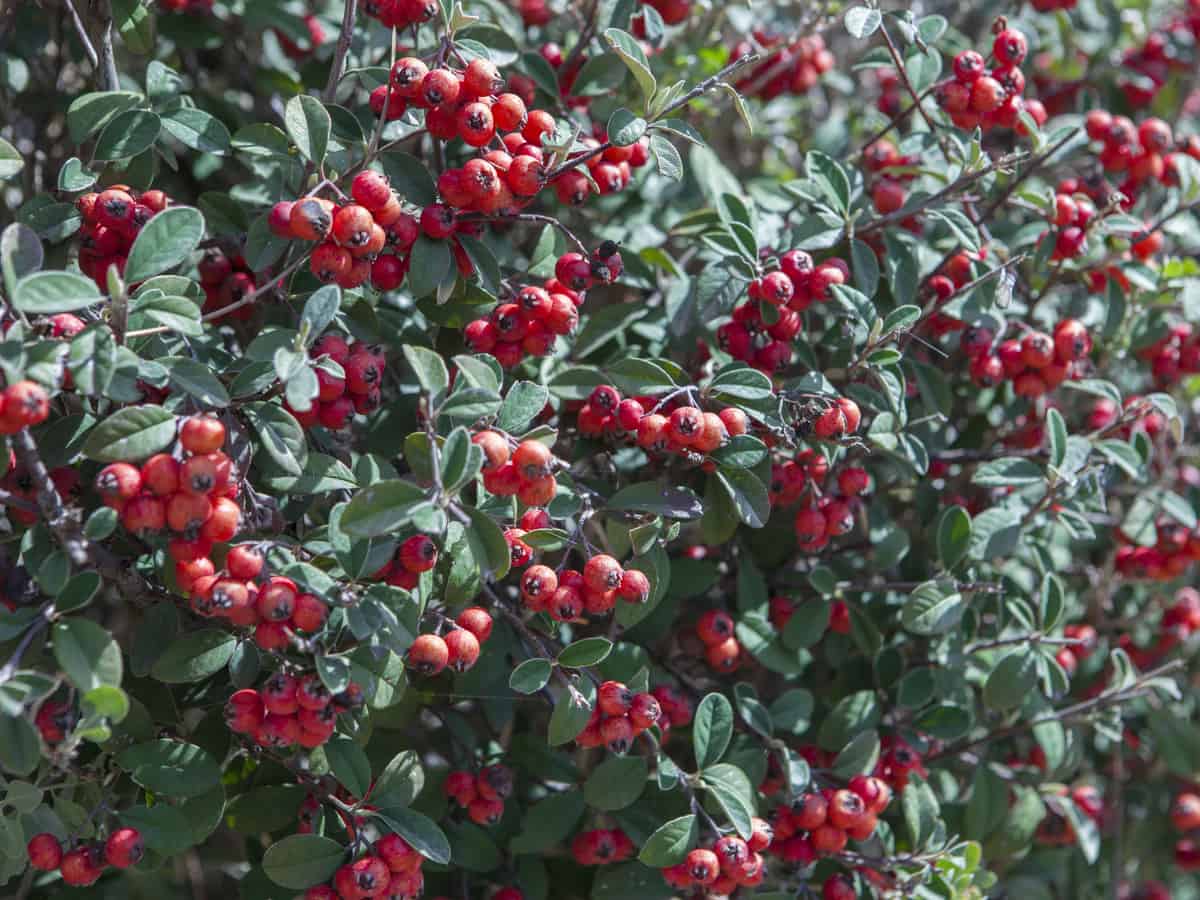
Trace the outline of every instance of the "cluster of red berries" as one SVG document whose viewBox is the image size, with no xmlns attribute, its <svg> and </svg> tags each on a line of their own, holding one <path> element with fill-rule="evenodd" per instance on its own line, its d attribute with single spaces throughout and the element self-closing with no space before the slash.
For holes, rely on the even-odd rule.
<svg viewBox="0 0 1200 900">
<path fill-rule="evenodd" d="M 995 344 L 996 337 L 992 330 L 982 326 L 974 326 L 963 331 L 959 345 L 970 359 L 969 372 L 973 382 L 982 387 L 994 387 L 1007 379 L 1012 380 L 1015 394 L 1022 397 L 1038 397 L 1057 387 L 1063 382 L 1080 376 L 1080 367 L 1092 348 L 1092 339 L 1085 325 L 1074 319 L 1064 319 L 1057 323 L 1052 334 L 1030 329 L 1021 339 L 1011 338 Z"/>
<path fill-rule="evenodd" d="M 0 435 L 16 434 L 24 428 L 39 425 L 48 418 L 50 409 L 49 397 L 45 389 L 35 382 L 25 380 L 10 384 L 0 392 Z"/>
<path fill-rule="evenodd" d="M 881 755 L 873 773 L 874 777 L 881 779 L 897 793 L 902 792 L 908 784 L 910 776 L 914 774 L 927 779 L 928 773 L 923 763 L 921 755 L 908 742 L 894 735 L 885 735 L 881 741 Z"/>
<path fill-rule="evenodd" d="M 555 462 L 553 454 L 547 446 L 535 440 L 522 441 L 512 450 L 507 438 L 497 431 L 485 430 L 473 434 L 472 441 L 484 452 L 483 483 L 486 491 L 499 496 L 516 496 L 520 502 L 529 507 L 541 507 L 552 500 L 557 490 L 557 482 L 553 473 Z M 520 535 L 514 535 L 518 542 L 509 541 L 513 552 L 513 565 L 526 565 L 532 556 L 532 550 L 519 542 Z M 531 522 L 538 521 L 537 527 L 547 527 L 550 518 L 542 511 L 531 516 Z M 529 550 L 528 556 L 521 547 Z M 518 531 L 534 530 L 523 528 Z"/>
<path fill-rule="evenodd" d="M 372 575 L 373 580 L 384 581 L 393 586 L 409 590 L 416 588 L 420 575 L 436 566 L 438 559 L 438 550 L 434 541 L 428 535 L 418 534 L 408 538 L 399 545 L 392 559 Z"/>
<path fill-rule="evenodd" d="M 314 749 L 323 745 L 333 736 L 339 714 L 356 708 L 362 701 L 361 689 L 355 685 L 334 697 L 317 675 L 311 673 L 298 677 L 277 671 L 258 689 L 249 688 L 236 691 L 227 702 L 224 711 L 226 723 L 230 730 L 249 737 L 260 746 L 282 750 L 298 745 L 307 749 Z"/>
<path fill-rule="evenodd" d="M 706 455 L 726 444 L 731 437 L 747 433 L 750 421 L 745 413 L 734 407 L 726 407 L 717 413 L 704 411 L 687 403 L 682 397 L 661 407 L 650 397 L 636 397 L 624 398 L 616 388 L 609 385 L 601 385 L 594 389 L 578 412 L 578 427 L 582 436 L 597 437 L 607 434 L 629 436 L 643 449 L 650 451 Z"/>
<path fill-rule="evenodd" d="M 464 327 L 464 341 L 474 353 L 491 353 L 504 368 L 513 368 L 527 356 L 540 357 L 549 354 L 557 337 L 571 334 L 579 324 L 578 308 L 584 303 L 586 291 L 598 283 L 609 284 L 619 278 L 624 266 L 615 242 L 606 241 L 589 257 L 574 251 L 563 254 L 556 262 L 555 277 L 546 280 L 541 287 L 529 285 L 521 287 L 509 298 L 497 304 L 488 317 L 471 321 Z"/>
<path fill-rule="evenodd" d="M 1162 387 L 1167 387 L 1179 381 L 1182 376 L 1200 373 L 1200 334 L 1188 322 L 1180 322 L 1172 325 L 1167 334 L 1152 344 L 1137 351 L 1138 357 L 1150 363 L 1152 373 L 1157 384 Z"/>
<path fill-rule="evenodd" d="M 785 507 L 796 504 L 810 488 L 814 496 L 825 482 L 829 472 L 829 463 L 827 457 L 815 449 L 805 448 L 798 451 L 793 459 L 782 462 L 773 462 L 770 482 L 767 489 L 772 507 Z M 838 473 L 837 482 L 840 493 L 847 497 L 856 497 L 867 490 L 870 480 L 867 471 L 857 466 L 848 466 Z"/>
<path fill-rule="evenodd" d="M 99 193 L 89 192 L 82 195 L 76 200 L 76 206 L 82 217 L 80 232 L 81 247 L 78 262 L 82 272 L 94 280 L 102 291 L 107 289 L 107 271 L 115 264 L 119 273 L 123 273 L 128 252 L 140 231 L 153 216 L 167 207 L 171 200 L 160 190 L 137 191 L 127 185 L 114 185 Z"/>
<path fill-rule="evenodd" d="M 659 704 L 660 714 L 657 724 L 663 744 L 667 742 L 672 728 L 685 728 L 691 723 L 694 712 L 693 704 L 687 695 L 670 685 L 664 684 L 653 688 L 650 693 Z"/>
<path fill-rule="evenodd" d="M 1056 260 L 1072 259 L 1086 253 L 1088 232 L 1094 223 L 1097 211 L 1090 198 L 1063 191 L 1061 185 L 1055 196 L 1049 223 L 1056 228 L 1052 258 Z"/>
<path fill-rule="evenodd" d="M 1035 841 L 1045 846 L 1070 846 L 1077 842 L 1077 834 L 1072 820 L 1055 808 L 1057 802 L 1053 801 L 1047 804 L 1047 815 L 1039 825 L 1035 835 Z M 1084 815 L 1099 826 L 1103 825 L 1105 814 L 1103 797 L 1099 789 L 1092 785 L 1084 784 L 1068 788 L 1064 785 L 1057 791 L 1058 803 L 1070 803 Z"/>
<path fill-rule="evenodd" d="M 285 407 L 301 426 L 309 428 L 319 425 L 335 431 L 346 427 L 356 414 L 368 414 L 379 408 L 381 400 L 381 386 L 386 366 L 386 356 L 382 348 L 361 342 L 350 343 L 338 334 L 327 334 L 318 340 L 310 350 L 310 357 L 317 362 L 315 369 L 318 385 L 318 394 L 307 411 L 300 411 L 285 402 Z"/>
<path fill-rule="evenodd" d="M 792 359 L 790 342 L 798 335 L 803 323 L 799 314 L 816 302 L 827 302 L 833 299 L 833 286 L 849 283 L 850 269 L 844 260 L 834 256 L 815 265 L 810 253 L 793 248 L 779 256 L 779 267 L 752 281 L 748 289 L 748 302 L 734 308 L 732 321 L 717 329 L 718 346 L 736 359 L 747 362 L 769 374 L 784 368 Z M 776 310 L 765 316 L 760 303 Z"/>
<path fill-rule="evenodd" d="M 815 87 L 821 76 L 833 68 L 835 61 L 833 54 L 828 50 L 820 34 L 808 35 L 792 40 L 783 34 L 754 30 L 752 40 L 743 40 L 734 45 L 729 56 L 730 62 L 761 49 L 767 51 L 762 61 L 755 64 L 735 84 L 738 91 L 768 101 L 785 94 L 803 95 Z"/>
<path fill-rule="evenodd" d="M 257 284 L 253 273 L 241 253 L 231 257 L 218 248 L 211 248 L 205 252 L 197 267 L 201 285 L 205 295 L 205 301 L 202 308 L 204 313 L 213 313 L 237 304 L 257 289 Z M 219 317 L 216 322 L 231 320 L 247 321 L 254 315 L 254 305 L 247 303 Z"/>
<path fill-rule="evenodd" d="M 1200 830 L 1200 794 L 1190 791 L 1185 791 L 1176 796 L 1170 808 L 1170 818 L 1175 829 L 1185 836 L 1177 840 L 1175 847 L 1175 858 L 1178 865 L 1186 871 L 1200 871 L 1200 842 L 1187 834 Z"/>
<path fill-rule="evenodd" d="M 837 854 L 845 848 L 849 840 L 865 841 L 874 833 L 878 817 L 891 801 L 892 788 L 880 777 L 859 775 L 851 779 L 847 788 L 835 790 L 828 788 L 803 794 L 791 804 L 778 807 L 772 821 L 774 836 L 770 851 L 789 863 L 810 864 L 818 855 Z"/>
<path fill-rule="evenodd" d="M 225 426 L 214 416 L 198 415 L 185 419 L 179 431 L 177 456 L 166 452 L 155 454 L 139 467 L 129 462 L 112 463 L 101 470 L 94 483 L 105 505 L 117 511 L 126 530 L 141 537 L 169 530 L 174 533 L 167 550 L 176 564 L 189 564 L 193 568 L 176 572 L 184 576 L 179 585 L 186 589 L 197 577 L 214 572 L 209 557 L 214 545 L 231 540 L 238 531 L 241 512 L 236 501 L 240 486 L 231 460 L 222 450 L 226 436 Z"/>
<path fill-rule="evenodd" d="M 711 609 L 702 614 L 695 624 L 695 632 L 704 646 L 705 660 L 712 670 L 722 673 L 731 673 L 739 667 L 742 659 L 742 648 L 735 635 L 735 624 L 731 616 L 723 610 Z"/>
<path fill-rule="evenodd" d="M 709 895 L 730 895 L 740 887 L 753 888 L 761 884 L 766 877 L 766 863 L 763 853 L 771 844 L 773 837 L 772 827 L 764 820 L 756 817 L 752 821 L 752 832 L 749 840 L 744 840 L 736 835 L 726 835 L 719 838 L 708 848 L 697 848 L 690 851 L 684 861 L 676 865 L 662 869 L 663 878 L 671 887 L 683 890 L 701 888 Z"/>
<path fill-rule="evenodd" d="M 1066 11 L 1073 9 L 1077 6 L 1078 0 L 1032 0 L 1031 5 L 1034 10 L 1038 12 L 1052 12 L 1060 10 Z"/>
<path fill-rule="evenodd" d="M 891 140 L 884 138 L 875 141 L 863 150 L 863 159 L 866 170 L 873 175 L 871 191 L 872 202 L 877 212 L 885 215 L 901 210 L 907 198 L 905 184 L 915 179 L 920 163 L 920 156 L 915 154 L 902 155 Z"/>
<path fill-rule="evenodd" d="M 826 546 L 831 538 L 842 536 L 851 532 L 855 524 L 855 511 L 860 504 L 855 495 L 824 494 L 818 497 L 814 495 L 807 498 L 807 502 L 797 510 L 793 523 L 799 550 L 809 554 L 818 552 Z"/>
<path fill-rule="evenodd" d="M 1126 652 L 1132 662 L 1140 669 L 1152 668 L 1200 628 L 1200 592 L 1190 587 L 1184 587 L 1177 592 L 1171 605 L 1164 610 L 1154 640 L 1149 646 L 1143 647 L 1135 643 L 1132 633 L 1124 632 L 1117 637 L 1116 645 Z"/>
<path fill-rule="evenodd" d="M 367 15 L 377 20 L 386 27 L 401 31 L 413 26 L 418 26 L 434 18 L 439 12 L 439 7 L 435 0 L 366 0 L 362 8 Z"/>
<path fill-rule="evenodd" d="M 424 888 L 424 876 L 421 868 L 423 861 L 422 855 L 397 834 L 392 833 L 375 840 L 368 852 L 351 863 L 344 864 L 336 871 L 331 885 L 320 885 L 309 888 L 303 895 L 303 900 L 371 900 L 375 898 L 390 900 L 417 900 L 422 896 Z"/>
<path fill-rule="evenodd" d="M 499 823 L 504 813 L 504 800 L 511 795 L 514 785 L 513 772 L 507 767 L 499 763 L 485 767 L 477 773 L 462 770 L 450 771 L 443 785 L 444 793 L 466 811 L 471 821 L 482 826 L 491 826 Z"/>
<path fill-rule="evenodd" d="M 607 747 L 612 753 L 623 754 L 627 752 L 635 739 L 647 729 L 657 724 L 662 716 L 662 708 L 653 693 L 635 692 L 623 683 L 610 680 L 602 683 L 597 690 L 597 701 L 592 710 L 589 722 L 575 740 L 579 747 L 586 748 Z"/>
<path fill-rule="evenodd" d="M 226 557 L 224 570 L 213 573 L 211 561 L 204 557 L 176 564 L 176 580 L 190 595 L 190 607 L 197 615 L 224 618 L 234 625 L 254 628 L 254 642 L 265 651 L 280 651 L 290 646 L 294 632 L 315 633 L 322 628 L 328 615 L 326 604 L 314 594 L 302 592 L 293 579 L 271 574 L 260 585 L 257 580 L 263 572 L 263 556 L 253 545 L 243 544 L 232 547 Z"/>
<path fill-rule="evenodd" d="M 797 608 L 797 602 L 789 598 L 781 596 L 772 596 L 769 601 L 768 618 L 779 633 L 784 630 Z M 850 633 L 850 617 L 848 604 L 842 600 L 836 600 L 831 603 L 827 626 L 828 630 L 836 633 L 845 635 Z"/>
<path fill-rule="evenodd" d="M 598 554 L 588 559 L 582 571 L 567 569 L 557 572 L 544 564 L 530 566 L 521 576 L 520 589 L 522 598 L 527 608 L 533 612 L 547 612 L 554 620 L 564 622 L 577 620 L 585 613 L 594 616 L 606 615 L 613 610 L 618 597 L 628 603 L 644 603 L 648 599 L 651 587 L 649 580 L 642 571 L 630 568 L 625 570 L 615 558 L 606 554 Z"/>
<path fill-rule="evenodd" d="M 937 272 L 929 277 L 924 289 L 925 293 L 940 306 L 946 303 L 974 280 L 973 270 L 975 261 L 983 262 L 987 254 L 986 248 L 981 248 L 976 254 L 961 252 L 952 255 Z M 966 328 L 966 323 L 959 319 L 939 311 L 935 311 L 928 318 L 928 326 L 936 338 Z"/>
<path fill-rule="evenodd" d="M 420 225 L 414 217 L 406 213 L 385 176 L 373 170 L 364 170 L 354 177 L 351 188 L 353 202 L 339 206 L 329 199 L 317 196 L 306 196 L 294 201 L 279 201 L 268 213 L 268 226 L 276 237 L 319 243 L 311 255 L 309 263 L 312 274 L 323 283 L 335 283 L 345 289 L 357 288 L 369 281 L 379 291 L 391 291 L 399 287 L 407 274 L 410 250 L 420 233 Z"/>
<path fill-rule="evenodd" d="M 596 866 L 621 862 L 631 859 L 638 850 L 632 840 L 620 828 L 614 829 L 591 829 L 578 833 L 572 841 L 572 854 L 576 863 L 581 866 Z"/>
<path fill-rule="evenodd" d="M 482 646 L 491 635 L 493 624 L 491 615 L 480 607 L 469 607 L 459 614 L 450 628 L 443 634 L 426 633 L 418 636 L 407 652 L 407 664 L 425 676 L 435 676 L 447 668 L 460 673 L 469 670 L 478 660 Z"/>
<path fill-rule="evenodd" d="M 1194 562 L 1200 561 L 1200 528 L 1190 532 L 1182 525 L 1166 517 L 1161 517 L 1155 522 L 1156 536 L 1155 544 L 1151 546 L 1139 546 L 1118 530 L 1115 535 L 1119 545 L 1115 554 L 1114 563 L 1117 573 L 1130 578 L 1169 581 L 1184 574 Z"/>
<path fill-rule="evenodd" d="M 897 117 L 904 107 L 906 95 L 902 87 L 901 80 L 896 70 L 890 67 L 881 67 L 873 70 L 880 93 L 876 100 L 876 108 L 887 117 L 892 118 Z"/>
<path fill-rule="evenodd" d="M 955 127 L 968 130 L 978 127 L 985 131 L 998 127 L 1014 129 L 1021 135 L 1027 131 L 1020 118 L 1022 112 L 1027 113 L 1039 127 L 1047 120 L 1045 107 L 1038 100 L 1022 98 L 1026 79 L 1020 67 L 1028 51 L 1027 40 L 1021 32 L 1004 26 L 999 19 L 991 51 L 997 65 L 988 72 L 985 58 L 973 49 L 960 52 L 953 61 L 953 77 L 939 84 L 936 93 L 938 103 L 948 114 Z"/>
<path fill-rule="evenodd" d="M 82 844 L 64 853 L 62 845 L 56 836 L 48 832 L 39 833 L 28 842 L 27 851 L 30 864 L 35 869 L 47 872 L 58 870 L 64 883 L 70 886 L 88 886 L 94 884 L 109 866 L 123 870 L 135 865 L 144 857 L 145 847 L 143 839 L 138 829 L 125 827 L 113 831 L 103 845 L 96 842 Z"/>
<path fill-rule="evenodd" d="M 1151 30 L 1141 47 L 1127 51 L 1122 60 L 1123 71 L 1128 74 L 1121 78 L 1119 85 L 1131 108 L 1147 108 L 1169 79 L 1172 72 L 1188 72 L 1195 66 L 1194 49 L 1200 38 L 1200 1 L 1188 0 L 1185 11 L 1168 22 L 1166 26 Z"/>
<path fill-rule="evenodd" d="M 1090 657 L 1097 647 L 1099 638 L 1097 632 L 1090 624 L 1070 624 L 1064 627 L 1064 637 L 1072 641 L 1060 649 L 1056 655 L 1056 660 L 1069 676 L 1073 676 L 1078 666 L 1079 662 Z"/>
<path fill-rule="evenodd" d="M 1128 198 L 1135 198 L 1143 184 L 1153 181 L 1168 183 L 1168 161 L 1174 146 L 1174 139 L 1170 125 L 1160 118 L 1147 118 L 1137 125 L 1127 116 L 1114 116 L 1106 110 L 1097 108 L 1089 111 L 1085 119 L 1085 127 L 1088 137 L 1101 145 L 1098 158 L 1105 171 L 1126 176 L 1119 190 Z"/>
</svg>

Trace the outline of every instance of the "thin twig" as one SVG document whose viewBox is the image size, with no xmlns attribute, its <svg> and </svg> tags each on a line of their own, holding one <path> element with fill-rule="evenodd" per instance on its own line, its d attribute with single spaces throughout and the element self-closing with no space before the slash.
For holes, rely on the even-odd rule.
<svg viewBox="0 0 1200 900">
<path fill-rule="evenodd" d="M 63 0 L 69 12 L 79 38 L 94 70 L 99 70 L 99 60 L 97 52 L 82 20 L 72 0 Z"/>
<path fill-rule="evenodd" d="M 327 83 L 322 95 L 322 100 L 326 103 L 331 103 L 335 100 L 337 90 L 345 70 L 346 59 L 353 39 L 357 12 L 358 0 L 345 0 L 342 23 Z"/>
</svg>

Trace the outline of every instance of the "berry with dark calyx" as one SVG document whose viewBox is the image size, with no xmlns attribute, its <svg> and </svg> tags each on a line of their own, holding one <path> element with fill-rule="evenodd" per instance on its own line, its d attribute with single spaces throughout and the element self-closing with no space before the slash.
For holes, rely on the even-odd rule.
<svg viewBox="0 0 1200 900">
<path fill-rule="evenodd" d="M 110 865 L 123 869 L 137 864 L 143 857 L 145 850 L 145 844 L 139 831 L 133 828 L 125 827 L 114 831 L 109 837 L 105 845 L 104 854 L 105 861 Z"/>
<path fill-rule="evenodd" d="M 422 634 L 417 637 L 407 652 L 407 659 L 408 665 L 424 675 L 431 676 L 440 673 L 447 665 L 449 661 L 449 650 L 445 641 L 442 637 L 432 634 Z"/>
</svg>

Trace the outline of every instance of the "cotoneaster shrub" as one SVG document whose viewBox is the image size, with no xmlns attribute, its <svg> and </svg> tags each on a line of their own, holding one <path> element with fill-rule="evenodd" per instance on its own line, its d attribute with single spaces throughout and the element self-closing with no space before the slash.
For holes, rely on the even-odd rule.
<svg viewBox="0 0 1200 900">
<path fill-rule="evenodd" d="M 487 900 L 741 898 L 1196 898 L 1200 857 L 1200 728 L 1196 716 L 1200 470 L 1194 433 L 1200 373 L 1200 3 L 1188 0 L 887 7 L 607 0 L 261 2 L 62 0 L 0 9 L 0 637 L 0 882 L 7 897 Z"/>
</svg>

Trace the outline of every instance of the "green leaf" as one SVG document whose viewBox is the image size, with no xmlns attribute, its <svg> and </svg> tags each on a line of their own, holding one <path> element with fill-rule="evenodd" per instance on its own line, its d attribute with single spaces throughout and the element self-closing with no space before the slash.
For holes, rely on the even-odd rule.
<svg viewBox="0 0 1200 900">
<path fill-rule="evenodd" d="M 722 694 L 710 693 L 701 700 L 694 715 L 692 736 L 698 768 L 703 769 L 718 762 L 725 753 L 733 734 L 734 720 L 733 709 L 728 699 Z"/>
<path fill-rule="evenodd" d="M 1045 474 L 1041 467 L 1029 459 L 1017 457 L 1007 457 L 984 464 L 978 468 L 972 480 L 974 484 L 984 487 L 1017 487 L 1041 483 L 1045 479 Z"/>
<path fill-rule="evenodd" d="M 140 93 L 119 91 L 107 91 L 84 94 L 73 101 L 67 110 L 67 122 L 71 139 L 75 144 L 83 143 L 89 136 L 98 131 L 120 113 L 130 110 L 144 102 L 144 98 Z"/>
<path fill-rule="evenodd" d="M 738 766 L 722 763 L 704 768 L 701 773 L 702 781 L 710 793 L 714 796 L 739 835 L 744 839 L 749 839 L 752 833 L 752 818 L 756 812 L 754 801 L 755 790 L 746 774 Z"/>
<path fill-rule="evenodd" d="M 767 488 L 753 471 L 725 466 L 721 466 L 716 473 L 716 478 L 732 502 L 740 520 L 752 528 L 762 528 L 770 517 L 771 505 Z"/>
<path fill-rule="evenodd" d="M 395 755 L 377 779 L 371 795 L 372 803 L 383 808 L 394 807 L 408 807 L 421 793 L 425 783 L 425 776 L 418 753 L 412 750 L 405 750 Z"/>
<path fill-rule="evenodd" d="M 194 841 L 188 819 L 182 808 L 160 803 L 153 806 L 134 806 L 121 811 L 119 817 L 122 826 L 136 828 L 141 835 L 146 847 L 158 853 L 167 854 L 177 854 L 193 845 Z"/>
<path fill-rule="evenodd" d="M 366 796 L 371 787 L 371 765 L 363 749 L 349 737 L 336 736 L 323 747 L 333 775 L 353 796 L 360 799 Z"/>
<path fill-rule="evenodd" d="M 116 116 L 104 129 L 97 141 L 93 153 L 93 159 L 107 161 L 128 159 L 139 155 L 153 146 L 161 131 L 161 122 L 157 114 L 144 110 L 130 110 Z"/>
<path fill-rule="evenodd" d="M 442 865 L 449 863 L 451 859 L 451 851 L 449 842 L 445 835 L 435 822 L 423 814 L 407 808 L 390 807 L 377 812 L 378 817 L 390 828 L 402 837 L 415 849 L 432 862 Z"/>
<path fill-rule="evenodd" d="M 652 833 L 641 849 L 638 858 L 644 865 L 659 868 L 675 865 L 683 861 L 689 851 L 696 846 L 699 836 L 697 815 L 685 815 L 666 822 Z"/>
<path fill-rule="evenodd" d="M 796 735 L 800 735 L 806 732 L 810 725 L 815 703 L 813 696 L 809 691 L 802 689 L 791 689 L 780 694 L 769 706 L 771 717 L 777 729 Z"/>
<path fill-rule="evenodd" d="M 441 355 L 431 349 L 415 345 L 405 345 L 402 350 L 406 360 L 414 372 L 424 392 L 428 395 L 433 406 L 440 405 L 450 384 L 449 374 Z"/>
<path fill-rule="evenodd" d="M 340 308 L 342 297 L 341 289 L 336 285 L 324 285 L 312 294 L 305 303 L 301 318 L 301 323 L 307 323 L 308 329 L 305 343 L 310 348 L 337 316 Z"/>
<path fill-rule="evenodd" d="M 654 159 L 658 173 L 666 178 L 677 181 L 682 179 L 684 172 L 682 159 L 678 151 L 666 137 L 659 133 L 655 133 L 650 136 L 649 149 Z"/>
<path fill-rule="evenodd" d="M 609 28 L 604 31 L 604 39 L 614 53 L 618 55 L 629 69 L 642 90 L 646 102 L 648 105 L 655 92 L 657 84 L 644 52 L 636 39 L 628 33 L 616 28 Z"/>
<path fill-rule="evenodd" d="M 646 133 L 647 121 L 624 108 L 618 108 L 609 118 L 607 125 L 607 134 L 610 141 L 613 145 L 621 147 L 633 145 Z"/>
<path fill-rule="evenodd" d="M 466 529 L 466 535 L 471 547 L 475 562 L 479 565 L 482 575 L 493 580 L 499 580 L 506 575 L 511 564 L 511 552 L 500 526 L 487 513 L 472 506 L 466 506 L 465 510 L 472 526 Z"/>
<path fill-rule="evenodd" d="M 937 534 L 938 553 L 946 570 L 951 570 L 964 558 L 970 545 L 972 525 L 971 517 L 963 507 L 957 505 L 947 508 L 939 520 Z"/>
<path fill-rule="evenodd" d="M 414 298 L 420 299 L 433 293 L 448 275 L 454 265 L 452 253 L 447 242 L 434 240 L 422 234 L 413 245 L 412 258 L 421 261 L 420 265 L 414 266 L 410 269 L 405 285 Z"/>
<path fill-rule="evenodd" d="M 510 842 L 510 852 L 521 854 L 543 854 L 561 841 L 563 834 L 572 831 L 583 815 L 586 809 L 583 793 L 574 788 L 549 795 L 527 808 L 521 822 L 521 830 Z"/>
<path fill-rule="evenodd" d="M 645 788 L 648 774 L 648 764 L 645 758 L 640 756 L 611 756 L 593 770 L 584 785 L 584 797 L 588 805 L 598 810 L 611 811 L 623 809 L 633 804 L 642 794 Z"/>
<path fill-rule="evenodd" d="M 850 191 L 850 180 L 840 163 L 828 155 L 819 151 L 814 150 L 807 153 L 805 159 L 805 167 L 809 177 L 818 187 L 832 206 L 843 213 L 849 209 Z"/>
<path fill-rule="evenodd" d="M 213 371 L 211 367 L 191 358 L 180 356 L 170 356 L 158 360 L 159 364 L 166 368 L 171 384 L 180 390 L 196 399 L 203 407 L 222 408 L 229 406 L 230 398 L 225 387 Z"/>
<path fill-rule="evenodd" d="M 595 688 L 588 683 L 580 689 L 574 688 L 565 689 L 559 696 L 555 704 L 549 723 L 547 739 L 550 746 L 557 746 L 573 740 L 588 724 L 594 703 Z"/>
<path fill-rule="evenodd" d="M 81 691 L 86 692 L 104 684 L 119 686 L 122 680 L 123 666 L 120 648 L 110 634 L 104 628 L 86 619 L 73 618 L 56 623 L 52 632 L 54 654 L 59 666 L 73 685 Z"/>
<path fill-rule="evenodd" d="M 860 40 L 870 37 L 879 27 L 882 21 L 882 16 L 879 10 L 865 7 L 851 7 L 844 16 L 844 24 L 848 33 L 853 37 Z"/>
<path fill-rule="evenodd" d="M 195 796 L 208 792 L 219 785 L 221 775 L 219 766 L 207 751 L 193 744 L 167 739 L 160 739 L 130 746 L 116 756 L 117 764 L 129 774 L 133 781 L 150 791 L 170 796 L 184 797 Z"/>
<path fill-rule="evenodd" d="M 242 411 L 259 440 L 255 448 L 265 453 L 282 472 L 295 476 L 304 474 L 308 452 L 307 436 L 297 420 L 279 404 L 257 401 L 243 405 Z"/>
<path fill-rule="evenodd" d="M 41 759 L 41 746 L 38 734 L 33 725 L 25 716 L 13 716 L 0 713 L 0 765 L 4 770 L 19 775 L 28 775 L 36 769 Z"/>
<path fill-rule="evenodd" d="M 32 314 L 50 314 L 75 311 L 99 302 L 102 298 L 95 282 L 78 274 L 67 272 L 46 271 L 29 273 L 17 283 L 13 297 L 13 305 L 17 310 Z"/>
<path fill-rule="evenodd" d="M 166 114 L 162 120 L 162 128 L 178 141 L 191 149 L 204 153 L 223 155 L 229 151 L 232 138 L 227 128 L 219 119 L 200 109 L 193 107 L 180 107 Z"/>
<path fill-rule="evenodd" d="M 553 664 L 548 659 L 534 658 L 525 661 L 512 670 L 509 680 L 509 685 L 513 690 L 523 694 L 532 694 L 542 689 L 549 682 L 553 669 Z"/>
<path fill-rule="evenodd" d="M 784 646 L 794 650 L 806 649 L 818 643 L 827 632 L 832 601 L 826 597 L 819 598 L 807 598 L 796 604 L 781 636 Z"/>
<path fill-rule="evenodd" d="M 511 434 L 519 435 L 526 431 L 544 408 L 549 399 L 549 391 L 545 386 L 527 381 L 516 381 L 509 390 L 499 411 L 495 427 Z"/>
<path fill-rule="evenodd" d="M 117 345 L 111 329 L 104 323 L 93 323 L 71 339 L 67 364 L 77 389 L 80 393 L 90 396 L 99 396 L 106 392 L 112 380 L 116 366 Z"/>
<path fill-rule="evenodd" d="M 374 538 L 395 532 L 407 523 L 417 505 L 428 502 L 425 492 L 411 482 L 398 479 L 390 479 L 362 488 L 350 501 L 342 515 L 341 527 L 342 531 L 360 538 Z"/>
<path fill-rule="evenodd" d="M 882 711 L 874 691 L 864 690 L 847 695 L 838 702 L 826 717 L 821 727 L 818 737 L 819 744 L 828 750 L 839 751 L 861 732 L 873 729 L 877 726 L 882 716 Z"/>
<path fill-rule="evenodd" d="M 918 776 L 914 776 L 903 792 L 901 798 L 901 805 L 911 845 L 915 850 L 922 850 L 933 835 L 937 825 L 939 811 L 936 799 L 926 783 Z"/>
<path fill-rule="evenodd" d="M 332 121 L 329 113 L 317 98 L 304 94 L 300 94 L 290 99 L 285 106 L 284 115 L 284 124 L 288 135 L 304 157 L 319 166 L 324 162 L 332 129 Z"/>
<path fill-rule="evenodd" d="M 859 774 L 867 774 L 873 771 L 879 759 L 881 746 L 878 734 L 874 730 L 862 732 L 849 742 L 838 754 L 833 763 L 833 771 L 839 776 L 847 779 Z"/>
<path fill-rule="evenodd" d="M 603 637 L 596 636 L 581 639 L 565 647 L 559 654 L 557 660 L 558 665 L 569 668 L 578 668 L 596 665 L 608 657 L 612 650 L 612 642 Z"/>
<path fill-rule="evenodd" d="M 983 698 L 986 705 L 992 709 L 1003 710 L 1014 708 L 1022 704 L 1037 684 L 1037 652 L 1031 647 L 1018 647 L 1002 657 L 989 674 L 984 685 Z"/>
<path fill-rule="evenodd" d="M 186 260 L 195 249 L 204 235 L 205 223 L 203 215 L 195 208 L 184 206 L 166 208 L 152 217 L 138 234 L 129 253 L 124 272 L 125 281 L 135 283 L 174 268 Z"/>
<path fill-rule="evenodd" d="M 169 411 L 159 406 L 142 405 L 120 409 L 94 428 L 84 443 L 83 452 L 89 459 L 100 462 L 112 462 L 144 459 L 167 448 L 174 442 L 177 428 L 176 417 Z"/>
<path fill-rule="evenodd" d="M 939 579 L 924 582 L 912 591 L 902 610 L 901 621 L 905 628 L 912 633 L 925 636 L 943 634 L 952 630 L 958 626 L 966 610 L 967 605 L 963 596 L 957 589 L 953 579 Z"/>
<path fill-rule="evenodd" d="M 184 683 L 201 681 L 217 673 L 227 665 L 237 644 L 237 639 L 232 635 L 219 629 L 204 629 L 188 633 L 170 643 L 158 658 L 151 670 L 155 679 L 167 683 Z"/>
<path fill-rule="evenodd" d="M 699 518 L 704 512 L 703 505 L 699 497 L 690 488 L 666 485 L 656 482 L 643 482 L 628 486 L 618 491 L 608 500 L 606 507 L 610 510 L 650 513 L 676 519 L 688 520 Z"/>
<path fill-rule="evenodd" d="M 302 890 L 329 881 L 347 856 L 342 845 L 328 838 L 312 834 L 298 834 L 289 836 L 271 845 L 264 854 L 262 861 L 263 870 L 273 883 L 292 890 Z"/>
</svg>

